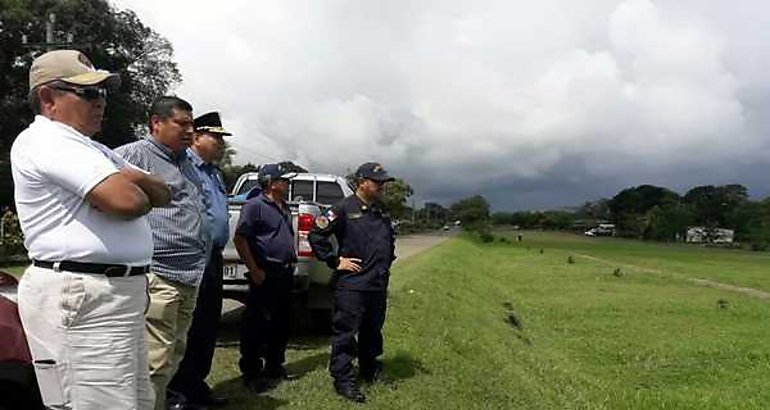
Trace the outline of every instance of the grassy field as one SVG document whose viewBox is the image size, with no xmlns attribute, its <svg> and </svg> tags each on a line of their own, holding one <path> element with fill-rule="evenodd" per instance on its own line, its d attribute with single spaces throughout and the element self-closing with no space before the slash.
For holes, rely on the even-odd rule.
<svg viewBox="0 0 770 410">
<path fill-rule="evenodd" d="M 29 265 L 23 265 L 11 266 L 0 268 L 1 269 L 6 272 L 17 278 L 17 279 L 20 278 L 23 272 L 27 267 Z"/>
<path fill-rule="evenodd" d="M 759 409 L 770 406 L 770 302 L 744 293 L 699 286 L 689 280 L 697 277 L 770 291 L 770 256 L 677 245 L 658 245 L 612 239 L 593 239 L 574 236 L 525 232 L 523 242 L 483 244 L 461 235 L 394 268 L 386 330 L 386 383 L 366 387 L 369 408 L 384 409 Z M 238 353 L 235 335 L 226 328 L 210 380 L 216 390 L 234 399 L 229 409 L 330 409 L 359 407 L 339 399 L 333 392 L 326 368 L 329 341 L 324 336 L 293 339 L 287 366 L 301 377 L 261 396 L 249 394 L 241 388 L 237 368 Z"/>
</svg>

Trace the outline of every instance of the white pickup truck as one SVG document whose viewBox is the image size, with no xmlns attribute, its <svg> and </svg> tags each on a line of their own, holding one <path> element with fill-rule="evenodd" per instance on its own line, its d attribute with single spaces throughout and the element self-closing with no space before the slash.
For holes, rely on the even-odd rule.
<svg viewBox="0 0 770 410">
<path fill-rule="evenodd" d="M 317 260 L 313 255 L 306 237 L 314 224 L 315 218 L 328 207 L 345 197 L 353 194 L 353 190 L 344 178 L 328 174 L 300 173 L 291 179 L 288 201 L 292 216 L 291 220 L 295 235 L 295 244 L 298 254 L 298 262 L 295 270 L 294 292 L 306 297 L 308 309 L 330 309 L 330 303 L 328 285 L 332 272 L 324 263 Z M 258 172 L 250 172 L 240 176 L 235 185 L 229 200 L 229 216 L 230 238 L 223 252 L 223 285 L 224 297 L 244 302 L 248 288 L 247 269 L 238 255 L 232 239 L 240 214 L 241 206 L 245 203 L 248 193 L 257 186 Z"/>
</svg>

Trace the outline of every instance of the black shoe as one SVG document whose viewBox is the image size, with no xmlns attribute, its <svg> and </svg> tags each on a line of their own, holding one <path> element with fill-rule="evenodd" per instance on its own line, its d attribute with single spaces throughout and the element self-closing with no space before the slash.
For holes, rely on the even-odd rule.
<svg viewBox="0 0 770 410">
<path fill-rule="evenodd" d="M 178 392 L 169 390 L 168 392 L 167 390 L 166 407 L 167 410 L 202 410 L 206 407 L 202 407 L 195 403 L 191 402 L 186 396 Z"/>
<path fill-rule="evenodd" d="M 205 407 L 220 407 L 225 405 L 228 403 L 228 399 L 223 396 L 219 396 L 209 393 L 208 394 L 198 397 L 194 401 L 194 403 Z"/>
<path fill-rule="evenodd" d="M 205 410 L 205 407 L 200 406 L 189 402 L 178 402 L 174 403 L 168 403 L 166 409 L 169 410 Z"/>
<path fill-rule="evenodd" d="M 345 383 L 343 384 L 335 384 L 335 389 L 338 394 L 342 396 L 348 400 L 358 403 L 366 403 L 366 398 L 364 395 L 354 383 Z"/>
<path fill-rule="evenodd" d="M 380 380 L 382 373 L 383 367 L 381 362 L 375 362 L 373 366 L 362 367 L 359 373 L 361 378 L 368 383 L 374 383 Z"/>
<path fill-rule="evenodd" d="M 284 366 L 280 366 L 273 368 L 268 368 L 264 373 L 265 377 L 269 379 L 279 380 L 292 380 L 296 379 L 296 375 L 288 372 Z"/>
<path fill-rule="evenodd" d="M 204 410 L 207 408 L 201 406 L 189 403 L 178 403 L 174 404 L 168 405 L 167 410 Z"/>
<path fill-rule="evenodd" d="M 265 392 L 275 387 L 276 383 L 266 378 L 261 375 L 254 378 L 244 378 L 243 382 L 246 388 L 257 394 Z"/>
</svg>

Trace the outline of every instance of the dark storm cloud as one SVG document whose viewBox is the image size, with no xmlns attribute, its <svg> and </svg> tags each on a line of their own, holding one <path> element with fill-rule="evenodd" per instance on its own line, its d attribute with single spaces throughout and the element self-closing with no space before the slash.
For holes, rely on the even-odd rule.
<svg viewBox="0 0 770 410">
<path fill-rule="evenodd" d="M 202 4 L 144 1 L 119 1 L 119 5 L 134 8 L 145 21 L 172 41 L 186 82 L 177 92 L 191 100 L 199 112 L 217 108 L 236 135 L 232 139 L 242 162 L 292 159 L 316 171 L 342 173 L 367 160 L 376 159 L 413 184 L 420 200 L 448 202 L 480 192 L 489 198 L 496 209 L 534 208 L 576 204 L 612 194 L 625 187 L 650 182 L 682 191 L 694 185 L 743 182 L 756 197 L 770 194 L 765 178 L 770 162 L 769 121 L 770 85 L 765 74 L 770 62 L 765 2 L 760 2 L 613 0 L 579 2 L 443 1 L 222 1 L 215 11 Z"/>
</svg>

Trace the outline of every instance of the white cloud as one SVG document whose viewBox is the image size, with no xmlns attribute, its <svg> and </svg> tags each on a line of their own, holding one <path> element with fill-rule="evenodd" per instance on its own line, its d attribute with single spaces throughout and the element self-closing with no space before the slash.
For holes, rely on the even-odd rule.
<svg viewBox="0 0 770 410">
<path fill-rule="evenodd" d="M 217 108 L 235 135 L 240 160 L 293 159 L 318 171 L 342 172 L 372 158 L 384 162 L 394 173 L 414 182 L 422 196 L 463 196 L 469 188 L 501 180 L 574 179 L 578 173 L 632 185 L 647 177 L 666 183 L 666 175 L 719 163 L 762 161 L 769 152 L 756 106 L 747 103 L 745 94 L 755 88 L 770 89 L 741 45 L 757 31 L 754 24 L 747 33 L 736 27 L 733 6 L 713 1 L 673 4 L 643 0 L 571 2 L 552 0 L 538 2 L 478 1 L 375 2 L 355 0 L 303 1 L 221 1 L 214 7 L 179 1 L 124 0 L 117 3 L 135 10 L 144 21 L 172 41 L 185 81 L 177 93 L 189 99 L 199 112 Z M 762 14 L 762 2 L 741 5 Z M 695 174 L 691 183 L 713 183 Z M 564 171 L 567 162 L 582 168 Z"/>
</svg>

